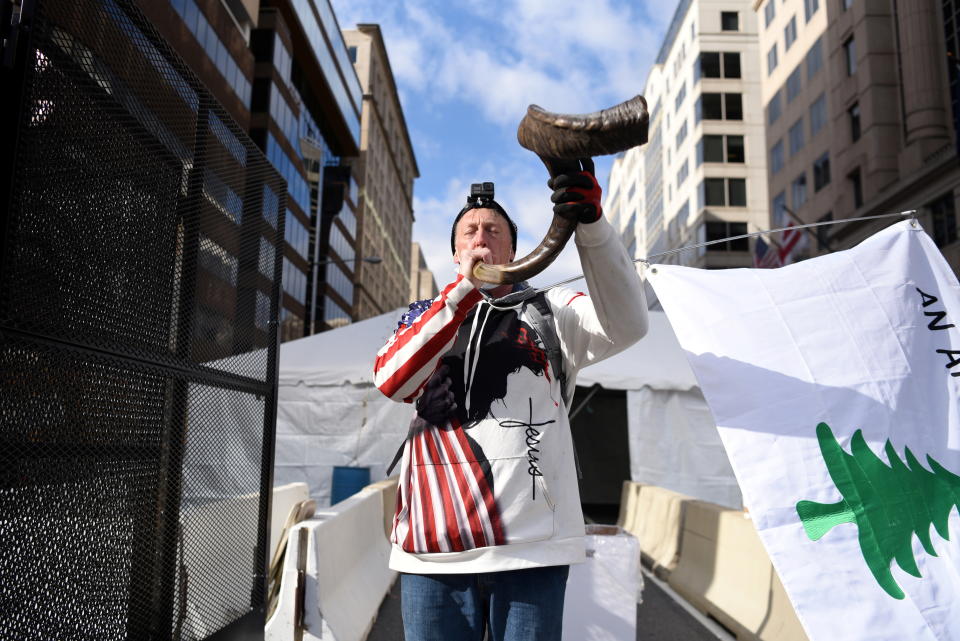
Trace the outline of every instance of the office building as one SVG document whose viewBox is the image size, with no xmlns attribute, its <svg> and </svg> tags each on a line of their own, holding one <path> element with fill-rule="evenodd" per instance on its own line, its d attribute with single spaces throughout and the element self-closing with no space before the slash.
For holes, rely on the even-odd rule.
<svg viewBox="0 0 960 641">
<path fill-rule="evenodd" d="M 359 159 L 355 167 L 361 186 L 359 251 L 363 256 L 375 255 L 383 259 L 377 264 L 359 263 L 357 285 L 357 318 L 362 320 L 409 304 L 408 294 L 411 288 L 411 257 L 413 213 L 413 184 L 419 172 L 380 28 L 375 24 L 359 24 L 355 30 L 346 30 L 343 34 L 363 89 L 363 102 Z"/>
<path fill-rule="evenodd" d="M 956 135 L 960 104 L 957 67 L 960 8 L 952 1 L 919 0 L 908 2 L 880 3 L 863 0 L 764 0 L 753 5 L 759 26 L 772 226 L 847 219 L 917 209 L 921 221 L 956 271 L 960 258 L 956 227 L 956 197 L 960 177 Z M 799 233 L 780 242 L 780 253 L 788 260 L 847 248 L 895 220 L 885 218 L 820 227 L 800 240 Z"/>
<path fill-rule="evenodd" d="M 229 113 L 244 127 L 287 183 L 286 208 L 279 212 L 279 194 L 263 193 L 264 217 L 275 230 L 282 215 L 285 227 L 280 318 L 282 340 L 290 340 L 354 321 L 354 292 L 357 234 L 356 213 L 360 189 L 350 165 L 359 155 L 362 90 L 328 0 L 172 0 L 168 2 L 139 2 L 144 12 Z M 225 184 L 212 174 L 205 179 L 205 194 L 218 208 L 238 220 L 243 201 L 242 188 Z M 206 263 L 221 277 L 236 273 L 236 257 L 212 237 L 203 246 Z M 266 275 L 273 269 L 266 257 L 272 253 L 267 236 L 260 235 L 260 269 Z M 256 317 L 267 323 L 268 298 L 262 293 L 257 295 Z M 225 310 L 203 309 L 200 318 L 207 314 L 227 314 Z M 211 301 L 217 300 L 215 281 L 211 281 Z"/>
<path fill-rule="evenodd" d="M 767 221 L 767 203 L 765 152 L 755 14 L 746 0 L 681 0 L 643 89 L 650 113 L 648 144 L 624 152 L 614 161 L 604 208 L 614 218 L 633 257 L 645 257 L 678 247 L 763 229 Z M 751 262 L 749 241 L 739 240 L 659 257 L 654 261 L 710 268 L 749 266 Z"/>
</svg>

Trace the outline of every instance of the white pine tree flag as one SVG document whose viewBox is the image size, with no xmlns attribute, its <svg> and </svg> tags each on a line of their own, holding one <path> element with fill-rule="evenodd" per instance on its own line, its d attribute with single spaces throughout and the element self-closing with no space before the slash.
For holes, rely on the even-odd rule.
<svg viewBox="0 0 960 641">
<path fill-rule="evenodd" d="M 913 220 L 888 227 L 854 248 L 777 269 L 703 270 L 657 264 L 647 274 L 691 363 L 714 417 L 754 523 L 811 641 L 960 639 L 960 356 L 960 285 L 933 242 Z"/>
</svg>

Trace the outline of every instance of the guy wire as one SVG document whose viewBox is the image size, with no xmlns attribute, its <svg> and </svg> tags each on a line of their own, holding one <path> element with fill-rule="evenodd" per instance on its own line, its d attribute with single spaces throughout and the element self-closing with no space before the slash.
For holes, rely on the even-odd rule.
<svg viewBox="0 0 960 641">
<path fill-rule="evenodd" d="M 916 208 L 895 213 L 850 218 L 797 225 L 766 230 L 688 245 L 658 253 L 648 257 L 634 259 L 632 263 L 642 263 L 649 265 L 653 259 L 710 245 L 775 233 L 850 222 L 884 218 L 910 216 L 915 218 L 917 213 Z M 585 275 L 580 275 L 566 279 L 545 287 L 536 289 L 538 291 L 545 291 L 581 279 Z"/>
</svg>

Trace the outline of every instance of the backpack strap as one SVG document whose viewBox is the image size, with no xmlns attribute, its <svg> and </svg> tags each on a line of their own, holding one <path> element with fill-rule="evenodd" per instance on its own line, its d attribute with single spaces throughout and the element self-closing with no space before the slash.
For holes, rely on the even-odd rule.
<svg viewBox="0 0 960 641">
<path fill-rule="evenodd" d="M 551 370 L 560 383 L 562 396 L 569 412 L 569 401 L 567 397 L 566 376 L 559 339 L 552 321 L 553 313 L 543 292 L 539 292 L 526 301 L 525 311 L 532 327 L 537 333 L 541 340 L 545 350 Z"/>
<path fill-rule="evenodd" d="M 524 307 L 528 321 L 539 336 L 544 347 L 550 366 L 560 385 L 562 397 L 568 413 L 570 409 L 570 401 L 567 397 L 567 381 L 559 339 L 552 321 L 553 313 L 543 292 L 539 292 L 534 296 L 528 299 Z M 575 442 L 573 442 L 573 453 L 578 479 L 583 479 Z"/>
</svg>

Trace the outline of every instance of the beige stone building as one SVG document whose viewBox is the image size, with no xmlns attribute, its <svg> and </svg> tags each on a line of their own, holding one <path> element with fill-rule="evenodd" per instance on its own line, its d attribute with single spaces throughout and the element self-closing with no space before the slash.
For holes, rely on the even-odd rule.
<svg viewBox="0 0 960 641">
<path fill-rule="evenodd" d="M 432 272 L 427 265 L 419 243 L 414 242 L 411 249 L 410 282 L 409 301 L 413 301 L 436 298 L 439 294 L 439 290 L 436 281 Z"/>
<path fill-rule="evenodd" d="M 344 30 L 343 35 L 363 89 L 363 105 L 361 123 L 360 159 L 354 165 L 354 172 L 360 185 L 359 242 L 357 252 L 360 257 L 379 256 L 383 260 L 375 265 L 358 261 L 355 294 L 356 319 L 360 320 L 381 314 L 409 303 L 413 214 L 413 184 L 419 172 L 380 28 L 375 24 L 358 24 L 356 30 Z"/>
<path fill-rule="evenodd" d="M 650 115 L 648 142 L 623 153 L 614 160 L 603 206 L 633 258 L 653 256 L 667 250 L 765 229 L 768 221 L 764 130 L 756 19 L 749 0 L 680 0 L 643 88 Z M 662 256 L 654 261 L 714 269 L 752 265 L 749 240 L 742 239 Z M 648 303 L 657 309 L 656 296 L 648 289 Z"/>
<path fill-rule="evenodd" d="M 920 219 L 956 271 L 960 259 L 960 245 L 957 241 L 955 203 L 960 182 L 956 137 L 958 104 L 951 96 L 951 81 L 957 87 L 957 25 L 953 1 L 919 0 L 893 3 L 879 0 L 761 0 L 753 3 L 759 26 L 771 225 L 780 227 L 796 219 L 805 222 L 836 220 L 918 209 Z M 796 249 L 797 258 L 849 247 L 894 220 L 882 219 L 821 227 Z"/>
</svg>

